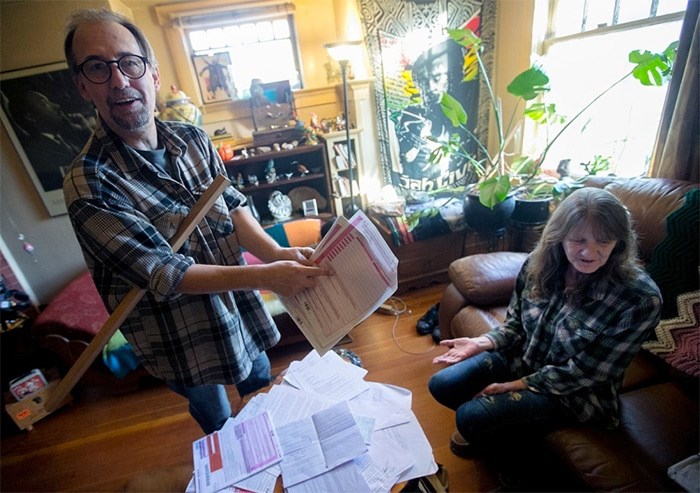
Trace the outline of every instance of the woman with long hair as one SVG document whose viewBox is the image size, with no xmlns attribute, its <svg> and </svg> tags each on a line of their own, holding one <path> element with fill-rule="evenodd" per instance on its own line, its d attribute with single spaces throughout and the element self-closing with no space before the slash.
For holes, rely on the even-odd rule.
<svg viewBox="0 0 700 493">
<path fill-rule="evenodd" d="M 451 439 L 454 453 L 496 446 L 502 450 L 504 438 L 513 444 L 566 424 L 588 423 L 614 429 L 619 423 L 618 392 L 628 365 L 659 321 L 662 301 L 659 289 L 637 263 L 636 240 L 628 211 L 613 194 L 599 188 L 583 188 L 568 196 L 553 213 L 538 244 L 520 271 L 504 323 L 479 337 L 444 340 L 440 343 L 449 350 L 434 359 L 434 363 L 446 365 L 429 380 L 429 390 L 438 402 L 456 411 L 457 434 Z"/>
</svg>

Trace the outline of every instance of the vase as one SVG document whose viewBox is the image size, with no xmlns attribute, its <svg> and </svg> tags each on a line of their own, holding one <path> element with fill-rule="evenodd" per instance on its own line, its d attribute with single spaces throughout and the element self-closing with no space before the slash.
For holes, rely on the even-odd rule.
<svg viewBox="0 0 700 493">
<path fill-rule="evenodd" d="M 261 219 L 261 216 L 254 203 L 253 197 L 250 195 L 246 195 L 248 207 L 253 217 L 260 223 Z"/>
<path fill-rule="evenodd" d="M 512 216 L 512 221 L 526 225 L 537 225 L 546 223 L 549 217 L 551 203 L 552 199 L 548 198 L 532 199 L 516 198 L 515 205 Z"/>
<path fill-rule="evenodd" d="M 502 234 L 506 227 L 515 207 L 515 199 L 514 195 L 507 196 L 505 200 L 495 205 L 492 209 L 485 206 L 480 202 L 478 194 L 472 193 L 467 193 L 464 198 L 463 203 L 466 224 L 469 228 L 478 232 Z"/>
</svg>

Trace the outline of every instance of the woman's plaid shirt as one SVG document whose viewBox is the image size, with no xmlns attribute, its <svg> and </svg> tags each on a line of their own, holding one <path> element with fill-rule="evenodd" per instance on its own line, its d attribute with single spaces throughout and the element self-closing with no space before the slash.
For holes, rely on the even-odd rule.
<svg viewBox="0 0 700 493">
<path fill-rule="evenodd" d="M 572 305 L 562 291 L 549 299 L 534 298 L 531 293 L 531 284 L 524 267 L 520 272 L 504 324 L 486 334 L 494 343 L 496 349 L 507 356 L 514 370 L 522 377 L 530 390 L 559 396 L 564 404 L 582 421 L 596 421 L 610 427 L 617 427 L 619 411 L 618 392 L 628 365 L 659 322 L 662 300 L 658 287 L 644 271 L 637 269 L 635 276 L 623 283 L 604 281 L 590 288 L 580 305 Z"/>
</svg>

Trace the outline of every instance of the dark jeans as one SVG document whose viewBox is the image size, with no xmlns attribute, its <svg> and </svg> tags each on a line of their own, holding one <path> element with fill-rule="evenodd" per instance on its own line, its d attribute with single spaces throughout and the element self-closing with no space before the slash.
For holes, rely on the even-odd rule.
<svg viewBox="0 0 700 493">
<path fill-rule="evenodd" d="M 188 399 L 190 413 L 200 426 L 206 435 L 220 429 L 231 416 L 232 410 L 224 385 L 214 384 L 188 387 L 170 382 L 166 382 L 170 389 Z M 271 379 L 270 372 L 270 360 L 263 351 L 254 362 L 250 373 L 246 379 L 236 385 L 239 395 L 242 397 L 268 385 Z"/>
<path fill-rule="evenodd" d="M 526 447 L 532 437 L 543 434 L 563 424 L 575 422 L 572 415 L 556 396 L 525 390 L 517 391 L 482 397 L 474 397 L 490 383 L 501 383 L 516 380 L 520 377 L 512 373 L 502 355 L 497 352 L 485 352 L 445 368 L 436 373 L 429 381 L 429 389 L 434 398 L 440 403 L 456 411 L 456 419 L 457 429 L 470 444 L 487 449 L 493 444 L 502 450 L 503 440 L 507 440 L 509 444 L 523 443 Z"/>
</svg>

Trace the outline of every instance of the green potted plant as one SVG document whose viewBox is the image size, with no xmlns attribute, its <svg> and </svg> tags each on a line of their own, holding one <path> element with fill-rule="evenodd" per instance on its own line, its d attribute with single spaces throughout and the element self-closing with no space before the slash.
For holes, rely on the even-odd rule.
<svg viewBox="0 0 700 493">
<path fill-rule="evenodd" d="M 495 120 L 498 146 L 491 154 L 486 145 L 475 135 L 466 129 L 469 116 L 460 102 L 448 93 L 443 94 L 440 102 L 442 111 L 454 127 L 464 129 L 476 143 L 477 153 L 470 153 L 458 134 L 452 134 L 447 142 L 442 142 L 431 154 L 431 160 L 437 162 L 447 156 L 461 156 L 475 172 L 478 178 L 477 183 L 453 189 L 454 195 L 465 196 L 465 213 L 468 225 L 479 230 L 479 225 L 475 223 L 470 224 L 469 214 L 477 208 L 476 203 L 485 208 L 492 210 L 504 202 L 512 202 L 501 215 L 512 213 L 514 206 L 514 193 L 518 188 L 525 189 L 536 187 L 541 168 L 551 147 L 563 133 L 593 104 L 629 76 L 633 76 L 645 85 L 663 85 L 670 77 L 678 43 L 674 42 L 661 53 L 631 51 L 629 61 L 634 65 L 632 69 L 586 104 L 570 119 L 558 114 L 555 103 L 546 101 L 550 80 L 541 67 L 534 65 L 515 77 L 507 87 L 508 93 L 517 98 L 518 103 L 509 121 L 505 126 L 499 97 L 495 93 L 481 57 L 483 46 L 481 39 L 469 29 L 447 29 L 450 38 L 465 48 L 463 81 L 467 82 L 481 76 L 488 93 L 489 104 Z M 534 157 L 526 155 L 512 156 L 506 152 L 519 120 L 516 116 L 522 102 L 525 106 L 520 116 L 548 126 L 558 125 L 558 131 L 547 132 L 548 138 L 542 150 Z M 408 217 L 409 225 L 415 225 L 421 218 L 436 212 L 422 210 Z M 536 190 L 542 195 L 550 188 L 542 182 L 542 186 Z"/>
</svg>

